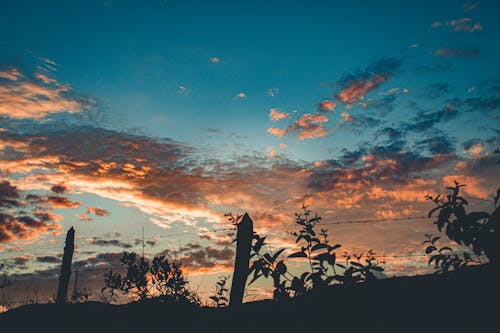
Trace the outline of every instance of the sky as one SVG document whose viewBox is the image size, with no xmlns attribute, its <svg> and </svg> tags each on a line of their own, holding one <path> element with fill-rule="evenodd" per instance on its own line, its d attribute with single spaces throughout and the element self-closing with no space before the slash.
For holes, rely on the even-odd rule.
<svg viewBox="0 0 500 333">
<path fill-rule="evenodd" d="M 443 193 L 455 180 L 467 185 L 463 189 L 472 209 L 492 210 L 491 199 L 499 184 L 496 150 L 500 144 L 500 4 L 496 1 L 407 1 L 403 4 L 393 1 L 76 1 L 2 1 L 0 25 L 0 260 L 17 279 L 56 279 L 66 231 L 72 226 L 76 227 L 76 266 L 95 289 L 102 287 L 102 271 L 117 267 L 121 251 L 142 251 L 143 238 L 147 255 L 164 253 L 182 260 L 198 292 L 210 292 L 217 276 L 231 273 L 235 250 L 227 231 L 231 226 L 224 214 L 249 212 L 259 233 L 269 235 L 271 249 L 290 248 L 294 242 L 285 231 L 293 229 L 294 215 L 304 204 L 322 216 L 333 240 L 342 244 L 345 251 L 360 253 L 372 249 L 383 256 L 387 275 L 408 275 L 428 270 L 425 258 L 411 256 L 421 254 L 425 232 L 435 232 L 431 219 L 412 219 L 426 215 L 434 205 L 424 198 L 427 193 Z M 263 282 L 246 299 L 266 293 Z M 366 219 L 384 221 L 354 224 L 346 222 Z"/>
</svg>

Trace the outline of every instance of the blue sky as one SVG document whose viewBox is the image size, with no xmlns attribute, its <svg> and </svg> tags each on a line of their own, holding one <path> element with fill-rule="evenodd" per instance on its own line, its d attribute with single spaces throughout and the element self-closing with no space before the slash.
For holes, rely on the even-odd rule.
<svg viewBox="0 0 500 333">
<path fill-rule="evenodd" d="M 95 235 L 122 241 L 136 239 L 143 227 L 157 242 L 151 254 L 173 246 L 158 236 L 182 232 L 203 232 L 224 226 L 224 211 L 251 211 L 264 233 L 274 224 L 289 222 L 304 201 L 328 220 L 371 217 L 392 218 L 418 216 L 430 209 L 424 194 L 441 190 L 455 179 L 468 183 L 467 193 L 480 203 L 490 197 L 499 182 L 493 151 L 499 146 L 500 70 L 500 4 L 496 1 L 404 1 L 209 1 L 3 1 L 0 16 L 0 140 L 1 177 L 22 194 L 63 195 L 72 203 L 63 207 L 47 199 L 44 207 L 57 216 L 22 236 L 5 227 L 5 236 L 0 238 L 0 258 L 9 262 L 24 256 L 25 264 L 11 269 L 27 273 L 40 265 L 35 247 L 61 245 L 65 229 L 74 224 L 89 250 L 83 261 L 101 252 L 120 252 L 118 246 L 96 246 Z M 378 229 L 344 230 L 344 244 L 349 250 L 372 246 L 383 254 L 403 248 L 411 252 L 428 225 L 409 230 Z M 207 257 L 211 263 L 192 268 L 214 274 L 231 260 Z M 231 248 L 222 241 L 217 244 L 201 238 L 184 241 L 224 250 Z M 64 185 L 63 193 L 51 193 L 51 186 Z M 388 242 L 383 236 L 390 230 L 397 234 Z M 284 237 L 277 235 L 277 244 L 289 245 Z M 394 273 L 404 269 L 396 262 Z M 94 208 L 105 210 L 97 215 Z"/>
</svg>

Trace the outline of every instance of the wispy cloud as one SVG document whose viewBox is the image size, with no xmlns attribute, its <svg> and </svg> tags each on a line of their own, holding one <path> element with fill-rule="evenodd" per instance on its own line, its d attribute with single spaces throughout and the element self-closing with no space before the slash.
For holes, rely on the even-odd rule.
<svg viewBox="0 0 500 333">
<path fill-rule="evenodd" d="M 35 73 L 34 78 L 29 78 L 24 75 L 16 68 L 12 68 L 6 71 L 0 72 L 0 76 L 6 80 L 0 80 L 0 116 L 20 119 L 31 118 L 44 118 L 50 115 L 63 112 L 72 113 L 76 113 L 81 112 L 93 104 L 92 100 L 79 97 L 72 93 L 69 86 L 61 84 L 56 80 L 43 73 Z"/>
<path fill-rule="evenodd" d="M 88 207 L 87 210 L 88 213 L 91 213 L 97 216 L 108 216 L 109 214 L 110 213 L 106 210 L 98 207 Z"/>
<path fill-rule="evenodd" d="M 435 51 L 434 55 L 441 57 L 451 58 L 458 57 L 474 57 L 478 55 L 479 54 L 479 50 L 475 48 L 457 48 L 443 47 L 445 48 L 440 48 Z"/>
<path fill-rule="evenodd" d="M 470 12 L 474 11 L 479 7 L 480 3 L 479 1 L 474 1 L 476 2 L 467 2 L 465 3 L 460 7 L 461 11 L 466 12 Z"/>
<path fill-rule="evenodd" d="M 341 87 L 341 90 L 334 95 L 336 99 L 345 104 L 352 104 L 364 99 L 365 95 L 371 91 L 377 88 L 387 81 L 398 72 L 401 66 L 401 60 L 394 58 L 385 58 L 374 62 L 363 71 L 355 74 L 346 75 L 337 82 L 337 85 Z"/>
<path fill-rule="evenodd" d="M 474 23 L 472 19 L 468 17 L 464 18 L 448 21 L 447 23 L 450 27 L 451 26 L 454 31 L 459 32 L 479 32 L 483 30 L 482 26 L 478 23 Z"/>
</svg>

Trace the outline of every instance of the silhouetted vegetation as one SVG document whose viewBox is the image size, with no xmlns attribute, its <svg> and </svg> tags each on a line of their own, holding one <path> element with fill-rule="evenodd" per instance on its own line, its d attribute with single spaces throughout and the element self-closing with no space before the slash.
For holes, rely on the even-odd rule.
<svg viewBox="0 0 500 333">
<path fill-rule="evenodd" d="M 143 300 L 154 297 L 155 299 L 160 301 L 173 300 L 178 302 L 199 304 L 199 297 L 187 287 L 188 283 L 182 271 L 181 263 L 173 261 L 169 262 L 165 255 L 155 256 L 152 261 L 140 256 L 133 252 L 123 252 L 121 262 L 126 266 L 127 270 L 126 275 L 122 277 L 121 275 L 115 272 L 111 271 L 105 274 L 105 286 L 100 292 L 108 292 L 108 299 L 111 303 L 116 297 L 115 291 L 120 291 L 124 294 L 132 296 L 134 299 Z"/>
<path fill-rule="evenodd" d="M 229 302 L 228 296 L 229 294 L 229 290 L 226 286 L 226 284 L 229 278 L 229 276 L 220 276 L 218 281 L 216 283 L 216 287 L 214 295 L 210 296 L 209 298 L 214 302 L 216 307 L 224 307 L 228 306 Z"/>
<path fill-rule="evenodd" d="M 272 277 L 274 289 L 273 300 L 280 301 L 304 294 L 314 289 L 323 288 L 338 283 L 349 285 L 361 282 L 366 282 L 375 278 L 374 271 L 380 272 L 384 270 L 379 264 L 374 255 L 375 254 L 371 249 L 367 254 L 351 255 L 345 253 L 345 264 L 338 263 L 335 250 L 341 248 L 340 244 L 330 245 L 328 237 L 328 230 L 320 229 L 319 234 L 315 229 L 322 219 L 317 214 L 313 216 L 306 206 L 303 206 L 303 213 L 295 213 L 295 224 L 299 225 L 301 230 L 290 233 L 296 237 L 296 242 L 301 248 L 287 257 L 290 258 L 306 258 L 310 269 L 296 277 L 290 273 L 283 259 L 279 259 L 285 249 L 281 249 L 274 253 L 263 253 L 262 249 L 265 244 L 265 237 L 255 234 L 253 238 L 251 258 L 256 258 L 250 267 L 249 274 L 253 274 L 250 284 L 262 277 Z M 343 272 L 337 273 L 337 268 Z"/>
<path fill-rule="evenodd" d="M 439 232 L 443 231 L 448 238 L 459 245 L 468 247 L 476 257 L 484 255 L 488 258 L 491 263 L 497 265 L 499 257 L 499 245 L 496 231 L 500 218 L 500 213 L 498 205 L 500 194 L 500 188 L 494 198 L 494 204 L 495 208 L 491 214 L 486 212 L 471 212 L 467 213 L 465 209 L 469 202 L 464 197 L 460 195 L 460 188 L 464 186 L 455 181 L 455 187 L 446 187 L 451 193 L 447 195 L 426 196 L 427 199 L 434 202 L 436 206 L 429 213 L 429 218 L 437 212 L 437 220 L 433 223 L 436 225 Z M 478 258 L 472 258 L 470 254 L 465 251 L 460 255 L 456 253 L 449 247 L 444 247 L 438 248 L 436 243 L 441 237 L 426 234 L 427 239 L 422 244 L 428 244 L 426 248 L 426 254 L 431 254 L 429 264 L 433 263 L 438 272 L 447 272 L 450 268 L 459 269 L 471 263 L 478 262 Z"/>
</svg>

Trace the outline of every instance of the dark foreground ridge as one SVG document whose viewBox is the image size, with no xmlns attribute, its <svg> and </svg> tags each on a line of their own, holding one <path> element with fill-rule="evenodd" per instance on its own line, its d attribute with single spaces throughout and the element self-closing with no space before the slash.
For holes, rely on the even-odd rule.
<svg viewBox="0 0 500 333">
<path fill-rule="evenodd" d="M 63 305 L 49 304 L 28 305 L 0 314 L 0 332 L 129 332 L 133 333 L 152 332 L 299 332 L 303 333 L 314 332 L 498 332 L 500 319 L 498 315 L 499 302 L 498 273 L 488 264 L 442 275 L 430 275 L 392 278 L 352 286 L 338 285 L 283 303 L 264 301 L 246 303 L 240 309 L 198 307 L 186 304 L 162 303 L 152 300 L 122 305 L 112 305 L 96 302 Z"/>
</svg>

